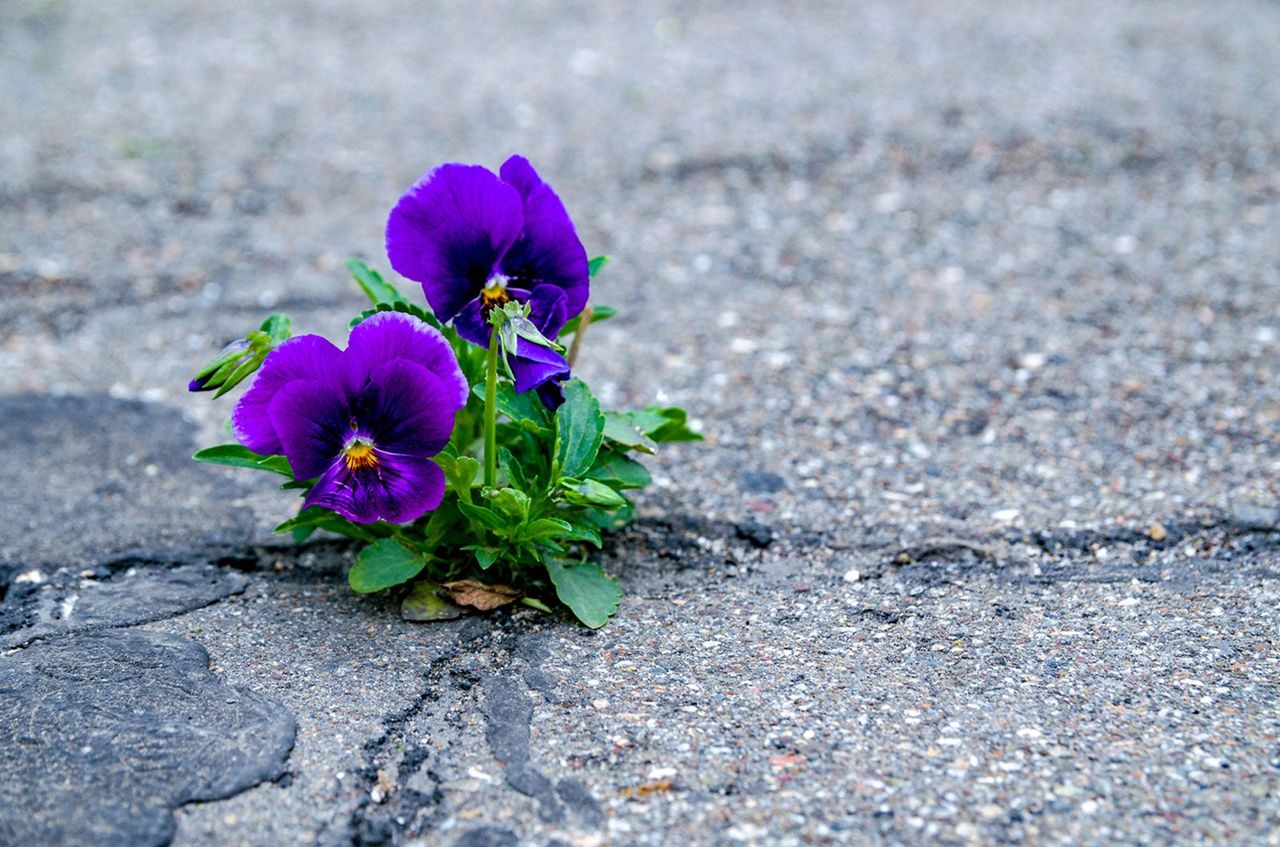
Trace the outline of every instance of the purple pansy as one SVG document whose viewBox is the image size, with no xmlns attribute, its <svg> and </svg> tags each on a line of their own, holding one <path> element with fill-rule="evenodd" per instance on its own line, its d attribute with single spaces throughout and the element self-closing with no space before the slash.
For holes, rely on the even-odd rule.
<svg viewBox="0 0 1280 847">
<path fill-rule="evenodd" d="M 445 164 L 426 174 L 402 196 L 387 220 L 386 245 L 391 265 L 402 275 L 422 284 L 428 302 L 441 321 L 453 320 L 460 337 L 487 348 L 492 332 L 487 320 L 489 310 L 512 300 L 530 305 L 529 319 L 545 337 L 554 340 L 567 320 L 579 314 L 588 300 L 589 278 L 587 254 L 560 199 L 522 156 L 512 156 L 502 165 L 499 176 L 480 166 Z M 569 365 L 557 351 L 520 337 L 514 354 L 508 353 L 517 392 L 538 389 L 547 405 L 555 405 L 559 383 L 569 375 Z"/>
<path fill-rule="evenodd" d="M 371 316 L 352 330 L 346 351 L 316 335 L 302 335 L 284 342 L 268 356 L 254 382 L 236 406 L 232 418 L 234 433 L 246 448 L 262 454 L 285 454 L 297 480 L 317 479 L 303 505 L 325 507 L 357 523 L 410 521 L 439 506 L 445 490 L 444 472 L 430 459 L 448 443 L 457 411 L 465 405 L 469 389 L 447 341 L 437 331 L 409 315 L 389 312 Z"/>
</svg>

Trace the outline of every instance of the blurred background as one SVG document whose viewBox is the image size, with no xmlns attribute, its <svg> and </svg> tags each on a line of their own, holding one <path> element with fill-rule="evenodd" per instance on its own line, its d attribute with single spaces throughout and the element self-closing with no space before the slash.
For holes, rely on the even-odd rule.
<svg viewBox="0 0 1280 847">
<path fill-rule="evenodd" d="M 185 410 L 212 440 L 231 405 L 185 395 L 185 382 L 216 350 L 273 311 L 291 312 L 298 330 L 340 335 L 361 298 L 340 264 L 353 255 L 385 268 L 384 217 L 400 192 L 432 165 L 453 159 L 496 167 L 513 151 L 526 154 L 567 203 L 589 252 L 614 256 L 593 297 L 622 311 L 589 337 L 581 369 L 610 406 L 672 401 L 689 406 L 711 443 L 662 460 L 651 505 L 839 532 L 1082 522 L 1134 520 L 1238 502 L 1272 502 L 1277 494 L 1280 331 L 1280 6 L 1273 2 L 767 2 L 474 2 L 468 3 L 4 0 L 0 23 L 0 393 L 104 394 Z"/>
</svg>

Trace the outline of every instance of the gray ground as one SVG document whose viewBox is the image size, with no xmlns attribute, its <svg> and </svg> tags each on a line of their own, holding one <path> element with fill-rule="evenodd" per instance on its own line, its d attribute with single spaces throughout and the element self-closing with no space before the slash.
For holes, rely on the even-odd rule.
<svg viewBox="0 0 1280 847">
<path fill-rule="evenodd" d="M 20 0 L 0 4 L 0 462 L 9 474 L 0 541 L 0 695 L 14 716 L 2 729 L 0 836 L 56 843 L 67 815 L 87 820 L 83 842 L 177 844 L 325 844 L 1280 843 L 1280 378 L 1280 6 L 1273 2 L 871 3 L 475 3 L 411 9 L 385 2 L 66 3 Z M 665 451 L 635 526 L 615 536 L 604 562 L 628 590 L 617 620 L 597 634 L 527 611 L 422 626 L 399 621 L 393 599 L 355 597 L 344 584 L 350 549 L 327 540 L 296 548 L 268 534 L 294 504 L 264 481 L 185 462 L 194 445 L 217 440 L 230 404 L 185 396 L 185 380 L 214 350 L 272 309 L 290 311 L 301 328 L 337 334 L 359 301 L 339 264 L 349 254 L 382 263 L 381 224 L 397 193 L 428 166 L 452 158 L 494 165 L 524 151 L 564 196 L 590 250 L 614 255 L 594 297 L 624 311 L 592 332 L 581 370 L 610 406 L 679 402 L 699 421 L 708 442 Z M 98 660 L 164 648 L 153 675 L 106 674 Z M 57 739 L 122 726 L 110 763 Z M 173 684 L 208 726 L 191 727 L 151 689 Z"/>
</svg>

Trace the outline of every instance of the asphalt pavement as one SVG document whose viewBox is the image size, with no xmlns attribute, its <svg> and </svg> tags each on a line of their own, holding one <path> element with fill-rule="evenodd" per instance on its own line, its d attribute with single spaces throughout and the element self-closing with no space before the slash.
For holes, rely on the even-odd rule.
<svg viewBox="0 0 1280 847">
<path fill-rule="evenodd" d="M 328 845 L 990 844 L 1280 844 L 1280 73 L 1280 5 L 1270 1 L 998 4 L 981 2 L 614 3 L 148 2 L 120 4 L 20 0 L 0 5 L 0 465 L 8 473 L 0 537 L 0 843 Z M 602 562 L 627 591 L 617 618 L 598 633 L 527 609 L 423 626 L 399 620 L 394 596 L 357 597 L 345 585 L 353 549 L 329 537 L 298 546 L 269 533 L 297 504 L 268 481 L 187 461 L 194 447 L 222 440 L 231 403 L 185 393 L 194 369 L 270 311 L 289 311 L 299 329 L 339 336 L 361 301 L 341 262 L 356 255 L 386 269 L 381 227 L 400 190 L 443 160 L 499 165 L 512 152 L 524 153 L 565 199 L 589 252 L 613 256 L 592 297 L 621 311 L 587 338 L 579 369 L 608 407 L 683 404 L 707 439 L 656 456 L 635 524 L 610 538 Z"/>
</svg>

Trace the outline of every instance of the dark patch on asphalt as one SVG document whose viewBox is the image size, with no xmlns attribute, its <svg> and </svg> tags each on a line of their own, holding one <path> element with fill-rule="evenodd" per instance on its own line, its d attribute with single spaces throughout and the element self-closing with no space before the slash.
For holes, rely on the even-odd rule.
<svg viewBox="0 0 1280 847">
<path fill-rule="evenodd" d="M 1164 534 L 1157 540 L 1151 536 L 1150 529 L 1129 527 L 1103 530 L 1086 529 L 1070 530 L 1039 530 L 1028 533 L 1012 533 L 1009 540 L 1033 544 L 1048 553 L 1075 552 L 1090 552 L 1099 547 L 1121 544 L 1135 545 L 1154 550 L 1170 548 L 1189 538 L 1216 531 L 1231 536 L 1280 533 L 1280 507 L 1267 507 L 1243 505 L 1213 518 L 1180 522 L 1172 520 L 1160 523 Z"/>
<path fill-rule="evenodd" d="M 168 844 L 175 832 L 173 809 L 187 802 L 225 799 L 259 783 L 280 778 L 295 737 L 295 721 L 280 704 L 262 695 L 226 685 L 208 670 L 208 654 L 196 643 L 177 636 L 143 631 L 107 631 L 73 636 L 33 646 L 0 660 L 0 844 L 87 844 L 129 847 Z"/>
<path fill-rule="evenodd" d="M 483 712 L 487 721 L 486 739 L 496 759 L 506 767 L 525 765 L 529 758 L 530 724 L 533 708 L 532 701 L 516 681 L 502 676 L 491 676 L 485 680 L 483 687 L 484 695 Z"/>
<path fill-rule="evenodd" d="M 957 537 L 931 537 L 918 542 L 905 545 L 893 554 L 889 560 L 894 564 L 908 564 L 965 552 L 969 552 L 978 557 L 995 560 L 997 557 L 994 549 L 971 540 Z"/>
<path fill-rule="evenodd" d="M 562 701 L 557 689 L 558 684 L 556 680 L 543 670 L 536 668 L 525 669 L 522 675 L 522 679 L 529 688 L 539 692 L 548 703 L 556 704 Z"/>
<path fill-rule="evenodd" d="M 529 750 L 533 702 L 515 679 L 503 676 L 488 676 L 483 683 L 484 698 L 483 711 L 487 723 L 486 738 L 492 753 L 503 767 L 507 784 L 514 790 L 539 801 L 539 815 L 545 822 L 558 822 L 564 819 L 564 810 L 556 796 L 551 780 L 532 765 Z"/>
<path fill-rule="evenodd" d="M 556 785 L 556 791 L 559 797 L 569 809 L 577 814 L 585 826 L 592 828 L 601 828 L 604 823 L 604 811 L 586 784 L 579 780 L 570 778 L 566 778 L 559 781 Z"/>
<path fill-rule="evenodd" d="M 542 821 L 549 823 L 558 823 L 564 821 L 565 813 L 563 806 L 557 799 L 552 781 L 545 774 L 528 764 L 521 767 L 507 767 L 504 772 L 507 785 L 519 793 L 537 800 L 539 804 L 539 816 Z"/>
<path fill-rule="evenodd" d="M 769 547 L 773 540 L 773 533 L 770 527 L 758 521 L 747 521 L 735 525 L 735 535 L 739 538 L 748 542 L 758 549 L 763 549 Z"/>
<path fill-rule="evenodd" d="M 456 847 L 518 847 L 520 843 L 519 839 L 513 832 L 496 827 L 486 826 L 470 830 L 462 834 L 454 843 Z"/>
<path fill-rule="evenodd" d="M 0 573 L 35 569 L 95 567 L 107 556 L 144 549 L 148 556 L 171 556 L 190 561 L 194 553 L 211 553 L 247 545 L 254 526 L 250 509 L 231 505 L 245 491 L 222 470 L 192 461 L 195 428 L 176 410 L 152 404 L 97 395 L 70 397 L 0 395 L 0 466 L 5 467 L 8 490 L 24 494 L 6 500 L 4 521 L 0 523 Z"/>
<path fill-rule="evenodd" d="M 1162 585 L 1173 591 L 1187 592 L 1202 584 L 1237 578 L 1273 579 L 1280 575 L 1274 564 L 1274 551 L 1280 548 L 1280 531 L 1273 526 L 1270 509 L 1257 508 L 1204 519 L 1160 522 L 1161 537 L 1153 539 L 1151 530 L 1126 527 L 1099 529 L 1039 530 L 1006 534 L 990 546 L 966 538 L 934 539 L 889 550 L 879 565 L 860 575 L 861 579 L 896 578 L 914 592 L 926 587 L 965 584 L 981 576 L 1012 584 L 1046 585 L 1070 582 L 1116 585 L 1133 581 Z M 1017 549 L 1019 544 L 1038 549 L 1042 555 L 1028 557 Z"/>
<path fill-rule="evenodd" d="M 780 475 L 772 472 L 755 470 L 742 473 L 739 478 L 740 488 L 744 491 L 750 493 L 762 493 L 767 494 L 776 493 L 786 488 L 786 479 Z"/>
<path fill-rule="evenodd" d="M 40 638 L 154 622 L 203 607 L 244 590 L 249 581 L 244 575 L 206 564 L 199 564 L 160 569 L 133 569 L 106 582 L 86 580 L 73 588 L 61 591 L 51 584 L 29 599 L 31 625 L 0 637 L 0 646 L 11 648 L 26 645 Z"/>
</svg>

